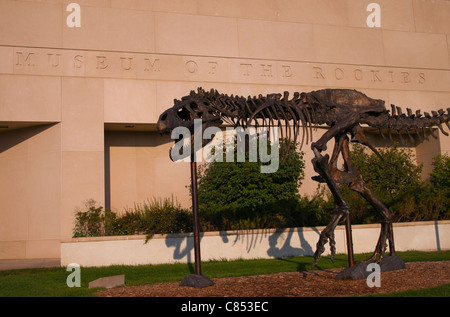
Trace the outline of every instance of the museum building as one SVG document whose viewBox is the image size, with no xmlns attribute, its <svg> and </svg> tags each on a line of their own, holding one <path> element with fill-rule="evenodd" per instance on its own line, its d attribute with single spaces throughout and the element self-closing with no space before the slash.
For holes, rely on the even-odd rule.
<svg viewBox="0 0 450 317">
<path fill-rule="evenodd" d="M 442 0 L 381 0 L 375 1 L 355 0 L 4 0 L 0 1 L 0 261 L 21 261 L 25 263 L 57 263 L 60 256 L 60 242 L 72 238 L 76 208 L 83 207 L 85 200 L 93 199 L 100 205 L 119 211 L 151 198 L 175 197 L 182 205 L 189 206 L 189 163 L 173 163 L 168 155 L 173 142 L 169 136 L 160 136 L 155 129 L 158 116 L 178 99 L 201 87 L 244 97 L 262 94 L 305 92 L 326 88 L 346 88 L 358 90 L 373 98 L 384 100 L 389 110 L 391 104 L 423 113 L 450 107 L 450 2 Z M 417 161 L 424 164 L 423 179 L 427 180 L 433 156 L 450 152 L 450 141 L 436 128 L 437 139 L 406 141 Z M 313 194 L 318 185 L 310 178 L 315 175 L 311 163 L 310 145 L 303 147 L 306 162 L 305 179 L 299 191 L 304 194 Z M 391 144 L 369 129 L 370 139 L 380 148 Z M 327 128 L 318 126 L 313 139 L 318 139 Z"/>
</svg>

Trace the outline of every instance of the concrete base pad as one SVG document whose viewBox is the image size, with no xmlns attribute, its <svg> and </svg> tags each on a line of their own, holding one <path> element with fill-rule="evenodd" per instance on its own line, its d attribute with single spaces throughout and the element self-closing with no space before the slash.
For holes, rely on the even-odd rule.
<svg viewBox="0 0 450 317">
<path fill-rule="evenodd" d="M 187 275 L 184 279 L 179 285 L 181 286 L 194 287 L 199 289 L 202 288 L 214 285 L 215 283 L 213 282 L 207 277 L 203 275 L 191 274 L 192 275 Z"/>
<path fill-rule="evenodd" d="M 335 278 L 337 280 L 350 280 L 367 279 L 368 275 L 372 273 L 372 271 L 367 271 L 368 264 L 364 262 L 358 262 L 352 266 L 345 269 L 338 274 Z M 406 268 L 405 264 L 399 255 L 392 256 L 388 256 L 384 257 L 380 264 L 380 271 L 383 272 L 404 269 Z"/>
<path fill-rule="evenodd" d="M 89 283 L 89 288 L 107 288 L 105 289 L 111 288 L 125 284 L 125 275 L 117 275 L 119 276 L 115 276 L 100 278 Z"/>
</svg>

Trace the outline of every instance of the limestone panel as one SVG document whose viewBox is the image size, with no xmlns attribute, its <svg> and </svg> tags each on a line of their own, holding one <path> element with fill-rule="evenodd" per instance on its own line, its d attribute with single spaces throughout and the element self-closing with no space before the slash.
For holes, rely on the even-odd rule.
<svg viewBox="0 0 450 317">
<path fill-rule="evenodd" d="M 348 22 L 347 13 L 347 4 L 345 0 L 275 0 L 277 15 L 277 20 L 315 24 L 338 25 L 346 26 Z"/>
<path fill-rule="evenodd" d="M 109 176 L 110 182 L 109 187 L 111 200 L 110 203 L 111 208 L 115 211 L 122 212 L 125 207 L 133 207 L 135 203 L 140 203 L 140 200 L 145 198 L 138 199 L 137 194 L 137 183 L 136 179 L 138 174 L 137 171 L 136 160 L 136 149 L 133 145 L 132 140 L 127 140 L 129 141 L 121 146 L 111 146 L 109 149 L 109 159 L 110 165 Z M 151 174 L 145 176 L 149 178 L 154 178 Z M 148 190 L 148 194 L 151 194 L 152 190 Z"/>
<path fill-rule="evenodd" d="M 60 231 L 60 220 L 59 215 L 61 200 L 61 194 L 60 190 L 61 186 L 61 175 L 60 173 L 61 159 L 60 151 L 56 152 L 50 152 L 46 154 L 36 154 L 28 159 L 28 181 L 27 185 L 30 189 L 27 200 L 31 202 L 27 209 L 28 217 L 28 239 L 32 240 L 51 239 L 59 239 Z M 57 131 L 60 132 L 58 127 Z"/>
<path fill-rule="evenodd" d="M 61 78 L 40 76 L 41 77 L 32 76 L 0 75 L 0 121 L 26 121 L 49 122 L 60 122 L 61 83 Z"/>
<path fill-rule="evenodd" d="M 26 242 L 25 240 L 21 241 L 6 241 L 2 240 L 0 243 L 0 259 L 5 260 L 25 259 L 26 257 Z"/>
<path fill-rule="evenodd" d="M 385 31 L 383 33 L 383 40 L 386 65 L 390 66 L 411 67 L 442 69 L 449 69 L 449 62 L 448 49 L 446 41 L 446 36 L 442 34 L 416 33 L 393 31 Z"/>
<path fill-rule="evenodd" d="M 37 259 L 56 258 L 60 258 L 60 240 L 58 239 L 53 240 L 49 239 L 47 240 L 31 240 L 27 241 L 26 246 L 26 259 Z"/>
<path fill-rule="evenodd" d="M 315 53 L 315 61 L 320 62 L 330 62 L 369 65 L 384 65 L 383 48 L 383 40 L 381 30 L 331 26 L 319 25 L 314 25 L 313 30 Z"/>
<path fill-rule="evenodd" d="M 93 198 L 98 204 L 98 206 L 104 206 L 104 155 L 103 151 L 64 151 L 61 156 L 61 209 L 60 213 L 61 225 L 61 239 L 68 239 L 72 237 L 75 218 L 75 210 L 83 208 L 86 201 Z"/>
<path fill-rule="evenodd" d="M 39 3 L 24 1 L 20 1 L 0 0 L 0 44 L 5 45 L 19 45 L 43 47 L 58 47 L 61 45 L 62 21 L 62 12 L 60 4 L 46 3 Z"/>
<path fill-rule="evenodd" d="M 1 213 L 0 230 L 0 239 L 11 241 L 55 238 L 59 237 L 60 176 L 60 129 L 58 125 L 45 125 L 9 131 L 2 133 L 2 145 L 0 149 L 0 168 L 3 180 L 0 186 L 0 208 L 6 212 Z"/>
<path fill-rule="evenodd" d="M 238 42 L 236 20 L 229 18 L 199 16 L 176 14 L 156 13 L 156 25 L 155 29 L 156 35 L 156 52 L 161 53 L 216 56 L 238 56 Z"/>
<path fill-rule="evenodd" d="M 104 83 L 104 122 L 111 122 L 138 123 L 152 123 L 157 121 L 159 114 L 156 110 L 156 85 L 155 81 L 133 80 L 106 79 Z"/>
<path fill-rule="evenodd" d="M 450 32 L 450 2 L 443 0 L 432 1 L 428 0 L 413 0 L 414 16 L 417 33 L 418 32 L 444 33 L 449 34 Z"/>
<path fill-rule="evenodd" d="M 256 58 L 290 60 L 314 60 L 314 49 L 313 30 L 312 25 L 307 24 L 280 22 L 275 22 L 248 20 L 238 19 L 239 43 L 239 56 L 247 58 Z"/>
<path fill-rule="evenodd" d="M 103 80 L 99 79 L 77 78 L 62 78 L 62 151 L 103 151 L 103 131 L 104 127 L 103 98 L 104 91 Z"/>
<path fill-rule="evenodd" d="M 197 0 L 130 0 L 126 1 L 120 0 L 111 0 L 111 7 L 116 8 L 130 9 L 137 10 L 146 10 L 160 12 L 185 13 L 189 14 L 193 14 L 197 13 Z"/>
<path fill-rule="evenodd" d="M 154 16 L 152 12 L 144 11 L 105 8 L 81 6 L 81 27 L 75 28 L 64 27 L 62 31 L 63 40 L 62 45 L 66 48 L 103 50 L 141 52 L 153 52 L 155 48 L 154 43 Z"/>
<path fill-rule="evenodd" d="M 274 21 L 277 17 L 277 9 L 275 1 L 271 0 L 249 0 L 245 1 L 233 0 L 198 0 L 198 13 L 202 15 L 222 16 L 229 17 L 235 17 L 248 19 L 269 20 Z"/>
<path fill-rule="evenodd" d="M 13 73 L 13 49 L 12 47 L 8 47 L 0 46 L 0 73 L 7 74 Z"/>
<path fill-rule="evenodd" d="M 110 199 L 109 205 L 117 212 L 123 212 L 124 208 L 133 207 L 135 203 L 142 203 L 154 197 L 158 198 L 173 197 L 185 206 L 189 206 L 189 192 L 185 186 L 189 184 L 190 169 L 188 163 L 173 163 L 169 158 L 168 154 L 173 143 L 169 137 L 162 138 L 151 132 L 129 132 L 107 131 L 105 141 L 108 155 L 106 168 L 107 190 L 106 196 Z"/>
<path fill-rule="evenodd" d="M 2 177 L 2 181 L 0 184 L 0 201 L 2 213 L 0 213 L 0 241 L 26 240 L 28 235 L 27 228 L 28 221 L 27 216 L 27 211 L 28 203 L 25 198 L 26 194 L 27 175 L 26 162 L 27 156 L 18 155 L 10 151 L 7 155 L 3 151 L 0 155 L 0 169 Z M 6 139 L 6 136 L 1 137 Z"/>
</svg>

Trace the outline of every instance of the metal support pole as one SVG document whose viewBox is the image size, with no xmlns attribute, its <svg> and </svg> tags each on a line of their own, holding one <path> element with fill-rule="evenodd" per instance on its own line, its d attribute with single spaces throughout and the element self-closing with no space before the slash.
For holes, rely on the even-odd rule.
<svg viewBox="0 0 450 317">
<path fill-rule="evenodd" d="M 201 264 L 200 243 L 199 226 L 198 211 L 198 204 L 197 181 L 197 164 L 193 158 L 191 161 L 191 188 L 192 192 L 193 212 L 193 220 L 194 242 L 195 266 L 195 272 L 197 275 L 201 275 Z"/>
<path fill-rule="evenodd" d="M 195 153 L 191 158 L 191 189 L 193 206 L 193 222 L 194 246 L 195 268 L 195 274 L 187 275 L 184 279 L 180 284 L 180 286 L 185 286 L 198 288 L 202 288 L 210 286 L 215 284 L 207 276 L 202 275 L 201 266 L 200 243 L 200 227 L 198 215 L 198 204 L 197 181 L 197 165 L 195 159 Z"/>
<path fill-rule="evenodd" d="M 389 231 L 390 237 L 389 241 L 390 253 L 391 256 L 395 255 L 395 249 L 394 240 L 393 225 L 391 222 L 389 225 Z"/>
<path fill-rule="evenodd" d="M 346 230 L 347 249 L 348 257 L 348 261 L 349 267 L 352 267 L 354 264 L 354 256 L 353 249 L 352 234 L 351 227 L 350 214 L 348 214 L 346 218 L 345 228 Z"/>
</svg>

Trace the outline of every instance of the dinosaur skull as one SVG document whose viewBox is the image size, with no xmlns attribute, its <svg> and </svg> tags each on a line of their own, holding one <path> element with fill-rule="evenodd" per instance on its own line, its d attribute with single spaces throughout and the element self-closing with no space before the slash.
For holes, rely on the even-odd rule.
<svg viewBox="0 0 450 317">
<path fill-rule="evenodd" d="M 175 129 L 180 127 L 187 128 L 191 134 L 190 151 L 185 147 L 179 150 L 182 158 L 190 156 L 194 154 L 194 147 L 192 146 L 194 138 L 194 133 L 199 133 L 200 131 L 194 131 L 194 120 L 201 119 L 201 134 L 209 127 L 219 127 L 222 123 L 221 119 L 210 100 L 208 100 L 207 95 L 203 89 L 199 88 L 197 94 L 195 91 L 191 91 L 190 95 L 184 97 L 180 100 L 174 100 L 174 106 L 168 109 L 161 114 L 157 123 L 157 128 L 160 134 L 170 134 Z M 202 147 L 203 147 L 213 140 L 211 139 L 202 139 Z M 175 143 L 182 141 L 183 136 L 181 136 L 177 139 L 175 139 Z"/>
</svg>

